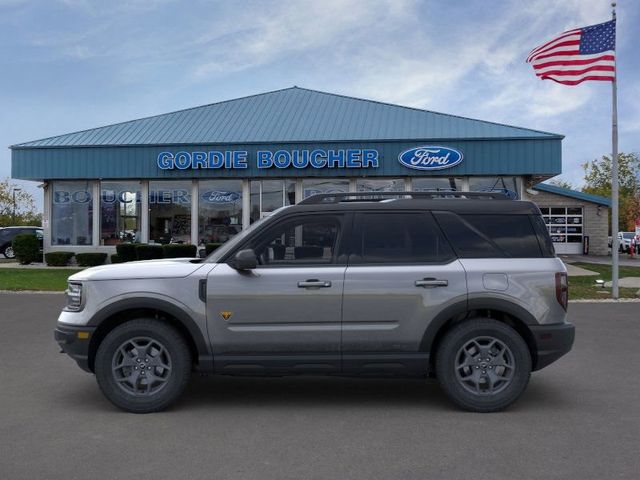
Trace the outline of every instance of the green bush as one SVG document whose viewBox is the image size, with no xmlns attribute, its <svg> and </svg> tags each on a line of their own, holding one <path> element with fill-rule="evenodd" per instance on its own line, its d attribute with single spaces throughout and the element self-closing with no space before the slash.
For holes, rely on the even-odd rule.
<svg viewBox="0 0 640 480">
<path fill-rule="evenodd" d="M 111 264 L 122 263 L 118 254 L 113 254 L 110 256 L 110 260 Z"/>
<path fill-rule="evenodd" d="M 107 255 L 106 253 L 76 253 L 76 259 L 79 266 L 86 267 L 91 267 L 101 265 L 106 261 Z"/>
<path fill-rule="evenodd" d="M 116 245 L 116 249 L 118 257 L 122 263 L 123 262 L 133 261 L 138 260 L 136 250 L 137 244 L 127 243 Z"/>
<path fill-rule="evenodd" d="M 137 260 L 144 260 L 159 259 L 163 258 L 163 247 L 160 245 L 136 245 L 136 250 Z"/>
<path fill-rule="evenodd" d="M 205 252 L 207 256 L 210 254 L 222 245 L 222 243 L 207 243 L 205 246 Z"/>
<path fill-rule="evenodd" d="M 24 265 L 29 264 L 40 259 L 41 261 L 39 241 L 36 236 L 32 234 L 20 234 L 15 236 L 12 242 L 12 247 L 19 263 Z"/>
<path fill-rule="evenodd" d="M 45 254 L 45 260 L 48 266 L 67 266 L 71 258 L 76 254 L 73 252 L 49 252 Z"/>
<path fill-rule="evenodd" d="M 197 246 L 189 244 L 168 244 L 162 246 L 164 258 L 172 258 L 193 257 L 197 257 Z"/>
</svg>

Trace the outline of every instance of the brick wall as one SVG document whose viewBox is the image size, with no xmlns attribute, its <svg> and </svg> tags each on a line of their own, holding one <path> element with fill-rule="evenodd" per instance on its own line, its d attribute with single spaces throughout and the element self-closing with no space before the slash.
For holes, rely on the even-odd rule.
<svg viewBox="0 0 640 480">
<path fill-rule="evenodd" d="M 583 230 L 584 234 L 589 236 L 590 244 L 590 254 L 597 255 L 608 255 L 608 208 L 603 205 L 600 209 L 600 215 L 598 215 L 598 205 L 590 202 L 588 202 L 546 192 L 538 191 L 538 195 L 533 196 L 529 195 L 527 199 L 531 200 L 540 207 L 583 207 Z"/>
</svg>

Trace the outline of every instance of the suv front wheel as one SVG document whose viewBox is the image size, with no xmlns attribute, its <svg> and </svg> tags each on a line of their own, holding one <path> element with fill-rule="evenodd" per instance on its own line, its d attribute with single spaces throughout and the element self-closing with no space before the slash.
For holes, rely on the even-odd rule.
<svg viewBox="0 0 640 480">
<path fill-rule="evenodd" d="M 169 325 L 153 319 L 135 319 L 118 326 L 103 339 L 97 351 L 95 361 L 95 372 L 98 384 L 105 396 L 116 406 L 127 411 L 137 413 L 148 413 L 163 410 L 176 400 L 188 383 L 191 371 L 191 358 L 188 346 L 181 334 Z"/>
<path fill-rule="evenodd" d="M 530 352 L 524 340 L 513 328 L 496 320 L 481 318 L 465 321 L 455 326 L 447 333 L 438 349 L 436 359 L 436 372 L 439 383 L 450 398 L 458 405 L 466 410 L 478 412 L 490 412 L 502 410 L 516 401 L 524 391 L 528 383 L 532 366 Z"/>
</svg>

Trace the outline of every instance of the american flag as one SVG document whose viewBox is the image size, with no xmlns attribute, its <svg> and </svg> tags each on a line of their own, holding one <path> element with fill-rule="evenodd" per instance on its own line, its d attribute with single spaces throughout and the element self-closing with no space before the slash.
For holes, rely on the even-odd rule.
<svg viewBox="0 0 640 480">
<path fill-rule="evenodd" d="M 549 79 L 565 85 L 577 85 L 586 80 L 615 81 L 615 48 L 616 26 L 615 19 L 604 23 L 567 31 L 550 41 L 532 50 L 527 58 L 527 63 L 531 63 L 536 75 L 542 79 Z"/>
</svg>

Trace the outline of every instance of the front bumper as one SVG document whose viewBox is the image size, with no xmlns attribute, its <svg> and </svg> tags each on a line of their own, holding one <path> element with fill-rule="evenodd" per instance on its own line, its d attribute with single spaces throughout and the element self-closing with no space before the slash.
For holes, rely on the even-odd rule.
<svg viewBox="0 0 640 480">
<path fill-rule="evenodd" d="M 533 370 L 539 370 L 549 365 L 570 351 L 573 345 L 575 336 L 575 328 L 573 324 L 569 323 L 535 326 L 530 326 L 536 345 L 537 356 Z"/>
<path fill-rule="evenodd" d="M 71 358 L 75 360 L 80 367 L 87 372 L 91 372 L 89 365 L 89 350 L 91 339 L 95 330 L 95 327 L 64 325 L 58 324 L 54 332 L 54 338 L 61 348 L 61 352 L 68 354 Z"/>
</svg>

